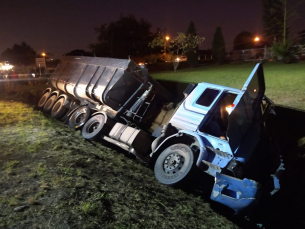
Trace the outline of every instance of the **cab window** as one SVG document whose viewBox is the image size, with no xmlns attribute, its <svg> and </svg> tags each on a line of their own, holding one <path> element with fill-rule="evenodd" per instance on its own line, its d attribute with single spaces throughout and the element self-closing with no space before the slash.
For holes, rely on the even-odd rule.
<svg viewBox="0 0 305 229">
<path fill-rule="evenodd" d="M 226 138 L 226 132 L 228 128 L 228 121 L 230 109 L 232 108 L 232 104 L 238 95 L 229 92 L 225 92 L 217 102 L 210 114 L 207 118 L 203 120 L 203 122 L 199 128 L 199 131 L 225 140 Z"/>
<path fill-rule="evenodd" d="M 207 88 L 201 95 L 196 102 L 196 104 L 203 106 L 209 107 L 213 102 L 220 92 L 220 90 L 213 89 L 211 88 Z"/>
</svg>

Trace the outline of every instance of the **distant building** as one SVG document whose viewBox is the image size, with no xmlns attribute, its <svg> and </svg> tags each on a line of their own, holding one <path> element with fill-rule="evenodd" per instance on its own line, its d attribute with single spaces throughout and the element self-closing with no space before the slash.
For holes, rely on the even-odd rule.
<svg viewBox="0 0 305 229">
<path fill-rule="evenodd" d="M 210 49 L 206 49 L 208 50 L 199 50 L 198 53 L 198 59 L 201 60 L 211 60 L 212 58 L 212 50 Z"/>
</svg>

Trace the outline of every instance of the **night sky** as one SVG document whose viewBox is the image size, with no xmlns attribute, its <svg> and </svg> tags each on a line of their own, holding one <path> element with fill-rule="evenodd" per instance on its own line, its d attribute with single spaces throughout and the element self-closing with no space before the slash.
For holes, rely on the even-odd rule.
<svg viewBox="0 0 305 229">
<path fill-rule="evenodd" d="M 37 53 L 46 52 L 54 54 L 53 58 L 60 58 L 64 53 L 69 52 L 75 49 L 81 49 L 88 50 L 88 44 L 96 42 L 97 37 L 94 28 L 104 23 L 108 23 L 119 19 L 120 15 L 134 14 L 137 19 L 144 18 L 152 24 L 151 32 L 155 32 L 157 28 L 166 29 L 167 33 L 170 37 L 176 36 L 178 32 L 186 32 L 190 21 L 193 20 L 199 35 L 205 37 L 205 40 L 200 48 L 205 49 L 211 48 L 212 41 L 215 30 L 217 26 L 221 25 L 226 44 L 226 51 L 232 50 L 234 37 L 240 32 L 244 30 L 249 31 L 256 35 L 262 35 L 262 11 L 261 0 L 155 0 L 151 1 L 145 0 L 110 0 L 106 1 L 98 0 L 60 0 L 42 0 L 38 1 L 30 0 L 0 0 L 0 53 L 17 43 L 19 44 L 23 41 L 32 47 Z M 289 23 L 290 27 L 290 38 L 294 37 L 295 33 L 305 29 L 305 2 L 297 8 L 300 18 L 296 19 Z M 295 4 L 298 0 L 287 0 L 288 8 Z"/>
</svg>

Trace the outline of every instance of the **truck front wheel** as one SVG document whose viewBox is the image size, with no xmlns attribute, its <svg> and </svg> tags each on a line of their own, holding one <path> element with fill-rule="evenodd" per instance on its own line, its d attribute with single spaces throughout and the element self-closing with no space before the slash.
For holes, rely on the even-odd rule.
<svg viewBox="0 0 305 229">
<path fill-rule="evenodd" d="M 106 120 L 104 115 L 100 114 L 99 114 L 90 118 L 85 124 L 82 130 L 82 137 L 88 140 L 97 140 L 99 136 L 103 131 L 103 128 L 105 124 Z"/>
<path fill-rule="evenodd" d="M 154 168 L 154 172 L 157 179 L 160 182 L 167 185 L 176 185 L 186 180 L 188 176 L 193 168 L 195 163 L 194 155 L 192 149 L 187 145 L 179 143 L 180 144 L 175 144 L 170 146 L 163 151 L 159 156 L 156 161 Z"/>
</svg>

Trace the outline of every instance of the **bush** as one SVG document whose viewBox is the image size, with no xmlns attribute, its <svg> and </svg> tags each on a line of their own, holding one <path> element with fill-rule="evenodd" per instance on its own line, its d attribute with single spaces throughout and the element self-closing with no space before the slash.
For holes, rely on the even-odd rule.
<svg viewBox="0 0 305 229">
<path fill-rule="evenodd" d="M 276 43 L 274 43 L 272 47 L 272 51 L 275 56 L 279 57 L 286 63 L 290 63 L 295 61 L 296 60 L 296 56 L 302 51 L 302 46 L 296 46 L 293 41 L 292 41 L 286 40 L 288 41 L 283 41 Z"/>
</svg>

